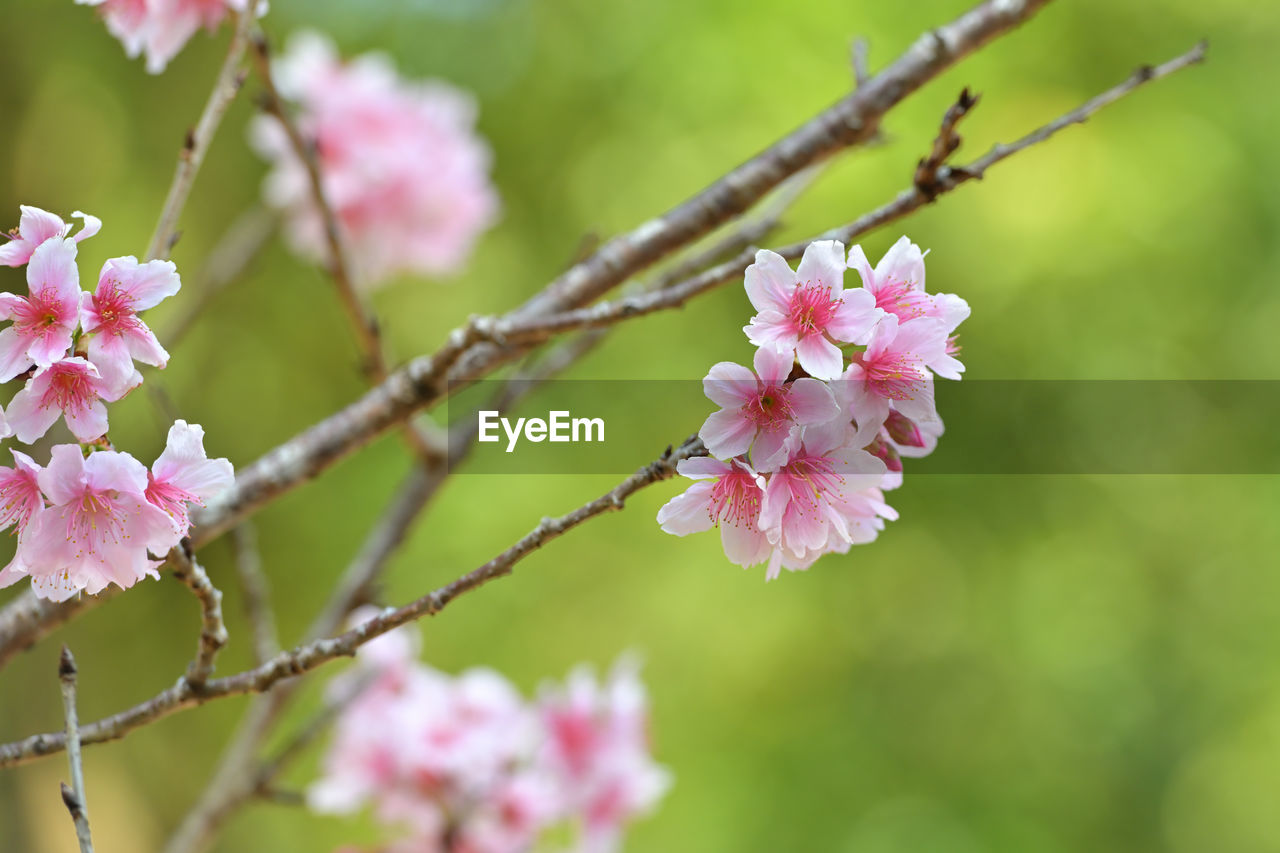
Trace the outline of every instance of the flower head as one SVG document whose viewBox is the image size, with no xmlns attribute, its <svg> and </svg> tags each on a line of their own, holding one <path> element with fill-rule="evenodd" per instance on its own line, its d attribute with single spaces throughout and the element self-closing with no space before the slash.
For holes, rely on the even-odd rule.
<svg viewBox="0 0 1280 853">
<path fill-rule="evenodd" d="M 327 39 L 311 32 L 291 38 L 286 52 L 275 64 L 281 92 L 299 104 L 298 126 L 313 141 L 326 197 L 333 209 L 361 285 L 371 287 L 399 273 L 445 274 L 457 271 L 467 259 L 476 238 L 496 220 L 498 199 L 489 179 L 490 151 L 474 129 L 476 108 L 470 96 L 442 82 L 408 82 L 397 75 L 388 58 L 374 53 L 344 63 Z M 323 221 L 313 202 L 307 173 L 280 126 L 264 115 L 253 127 L 253 143 L 275 166 L 264 187 L 268 203 L 287 212 L 286 235 L 299 253 L 316 260 L 325 257 L 327 246 Z"/>
<path fill-rule="evenodd" d="M 707 397 L 724 408 L 708 417 L 699 434 L 712 457 L 729 458 L 751 451 L 753 467 L 760 473 L 776 468 L 789 451 L 802 425 L 826 422 L 840 413 L 829 387 L 807 376 L 788 383 L 794 356 L 770 345 L 757 349 L 754 359 L 755 372 L 733 362 L 722 362 L 712 367 L 702 384 Z"/>
<path fill-rule="evenodd" d="M 666 533 L 682 536 L 719 527 L 726 556 L 732 563 L 747 567 L 767 561 L 772 550 L 768 539 L 758 525 L 765 480 L 741 459 L 724 462 L 711 458 L 697 457 L 678 462 L 677 470 L 681 475 L 698 481 L 663 506 L 656 519 Z"/>
<path fill-rule="evenodd" d="M 27 264 L 36 248 L 48 240 L 68 237 L 72 227 L 57 215 L 33 206 L 22 205 L 19 227 L 8 234 L 8 241 L 0 246 L 0 264 L 15 267 Z M 98 233 L 101 227 L 101 219 L 76 210 L 72 215 L 83 220 L 83 226 L 73 239 L 77 243 Z"/>
<path fill-rule="evenodd" d="M 757 346 L 771 345 L 795 354 L 802 368 L 812 377 L 824 380 L 836 379 L 843 368 L 843 356 L 837 343 L 862 343 L 883 312 L 876 307 L 874 297 L 864 289 L 843 289 L 843 276 L 845 265 L 844 245 L 836 241 L 819 241 L 809 245 L 796 271 L 778 254 L 763 250 L 757 253 L 755 263 L 746 269 L 745 284 L 748 297 L 758 312 L 744 329 L 750 341 Z"/>
<path fill-rule="evenodd" d="M 32 578 L 36 594 L 52 600 L 63 600 L 81 589 L 94 595 L 112 583 L 126 589 L 153 571 L 158 564 L 150 554 L 163 555 L 179 541 L 167 516 L 145 500 L 146 469 L 129 454 L 99 450 L 86 459 L 76 445 L 59 445 L 52 448 L 50 465 L 36 474 L 38 484 L 50 505 L 30 518 L 18 545 L 21 570 Z"/>
<path fill-rule="evenodd" d="M 112 401 L 123 396 L 105 382 L 94 365 L 79 356 L 59 360 L 48 367 L 38 369 L 24 388 L 15 395 L 7 411 L 10 425 L 19 441 L 29 444 L 43 436 L 60 417 L 64 417 L 68 427 L 79 441 L 88 442 L 107 434 L 108 416 L 103 400 Z"/>
<path fill-rule="evenodd" d="M 842 376 L 836 396 L 848 400 L 851 415 L 863 430 L 876 430 L 888 419 L 891 408 L 915 422 L 937 420 L 934 402 L 933 375 L 927 365 L 944 353 L 946 339 L 942 326 L 935 320 L 920 318 L 900 324 L 896 315 L 889 314 L 882 319 L 875 329 L 866 350 L 855 355 L 849 367 Z"/>
<path fill-rule="evenodd" d="M 168 356 L 149 327 L 138 317 L 138 312 L 151 308 L 180 289 L 180 279 L 172 262 L 155 260 L 141 265 L 132 255 L 108 260 L 102 268 L 97 287 L 93 293 L 85 293 L 81 301 L 80 322 L 83 332 L 88 336 L 88 358 L 99 370 L 104 380 L 115 389 L 136 386 L 134 360 L 159 367 L 167 365 Z"/>
<path fill-rule="evenodd" d="M 160 74 L 201 26 L 212 33 L 230 12 L 247 13 L 251 5 L 257 5 L 260 10 L 265 10 L 265 3 L 258 5 L 256 0 L 76 0 L 77 4 L 97 6 L 108 29 L 123 45 L 128 56 L 133 58 L 145 52 L 148 73 Z"/>
<path fill-rule="evenodd" d="M 7 382 L 33 366 L 46 368 L 67 354 L 79 319 L 78 314 L 81 295 L 76 258 L 76 246 L 72 240 L 56 238 L 42 242 L 30 256 L 27 268 L 28 297 L 0 292 L 0 319 L 13 320 L 12 325 L 0 332 L 0 382 Z"/>
<path fill-rule="evenodd" d="M 170 428 L 165 449 L 147 473 L 148 480 L 144 494 L 149 502 L 168 514 L 180 536 L 185 536 L 190 528 L 189 508 L 192 504 L 203 506 L 210 500 L 220 495 L 234 483 L 234 469 L 226 458 L 208 459 L 203 443 L 204 435 L 203 427 L 178 419 Z"/>
</svg>

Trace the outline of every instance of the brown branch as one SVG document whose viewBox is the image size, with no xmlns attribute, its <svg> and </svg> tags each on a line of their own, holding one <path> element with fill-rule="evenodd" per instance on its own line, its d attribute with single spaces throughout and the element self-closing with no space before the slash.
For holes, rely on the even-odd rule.
<svg viewBox="0 0 1280 853">
<path fill-rule="evenodd" d="M 73 821 L 81 853 L 94 853 L 90 830 L 81 753 L 81 740 L 78 722 L 76 695 L 78 670 L 73 656 L 68 647 L 63 645 L 61 653 L 58 671 L 66 724 L 65 736 L 72 783 L 70 787 L 64 783 L 60 786 L 62 799 Z"/>
<path fill-rule="evenodd" d="M 1186 53 L 1158 66 L 1143 66 L 1121 83 L 1012 143 L 996 145 L 986 154 L 963 167 L 950 167 L 940 162 L 935 170 L 933 185 L 926 190 L 915 184 L 886 204 L 867 213 L 850 223 L 807 240 L 776 248 L 777 253 L 788 259 L 797 259 L 814 239 L 836 239 L 849 243 L 874 230 L 908 215 L 967 182 L 984 177 L 987 169 L 1018 152 L 1046 140 L 1066 127 L 1082 122 L 1103 107 L 1117 100 L 1145 83 L 1161 78 L 1203 60 L 1205 47 L 1202 42 Z M 661 291 L 600 303 L 590 307 L 532 319 L 498 322 L 492 331 L 512 346 L 531 345 L 554 335 L 578 329 L 603 327 L 657 311 L 679 307 L 695 296 L 740 277 L 754 260 L 755 251 L 748 249 L 732 259 Z M 946 127 L 948 121 L 954 123 L 953 106 L 944 119 L 943 134 L 954 132 Z"/>
<path fill-rule="evenodd" d="M 227 54 L 209 97 L 196 125 L 186 136 L 166 199 L 146 253 L 147 259 L 162 259 L 167 258 L 178 236 L 175 231 L 179 219 L 206 153 L 222 119 L 244 81 L 244 76 L 239 67 L 246 48 L 249 30 L 254 14 L 254 8 L 237 14 L 236 24 Z"/>
<path fill-rule="evenodd" d="M 305 674 L 337 658 L 351 656 L 362 645 L 403 624 L 441 612 L 449 603 L 499 577 L 510 574 L 519 562 L 542 547 L 592 518 L 624 508 L 626 498 L 647 486 L 674 476 L 678 461 L 705 454 L 705 449 L 695 436 L 673 451 L 671 447 L 657 460 L 645 466 L 605 494 L 558 518 L 544 518 L 535 528 L 502 553 L 468 573 L 406 605 L 386 611 L 335 637 L 307 642 L 255 668 L 227 677 L 210 680 L 197 690 L 185 678 L 149 700 L 82 728 L 83 743 L 96 743 L 119 739 L 134 729 L 186 709 L 221 697 L 264 692 L 281 682 Z M 0 767 L 21 764 L 67 748 L 63 733 L 46 733 L 0 746 Z"/>
<path fill-rule="evenodd" d="M 939 191 L 939 171 L 963 142 L 957 129 L 959 123 L 979 101 L 980 95 L 971 94 L 966 86 L 960 93 L 956 102 L 946 111 L 930 152 L 919 161 L 913 182 L 915 187 L 928 196 L 935 198 Z"/>
<path fill-rule="evenodd" d="M 464 329 L 455 330 L 439 352 L 412 360 L 356 402 L 276 448 L 239 472 L 235 487 L 198 516 L 199 527 L 192 532 L 196 546 L 207 542 L 274 498 L 312 478 L 444 394 L 447 376 L 474 341 L 499 339 L 501 332 L 545 337 L 553 333 L 614 324 L 620 320 L 679 306 L 699 294 L 738 277 L 755 258 L 750 251 L 659 293 L 608 302 L 585 309 L 563 312 L 522 325 L 509 318 L 504 325 L 473 319 Z M 1190 51 L 1157 67 L 1142 67 L 1127 80 L 1011 144 L 999 145 L 966 166 L 940 168 L 940 184 L 933 200 L 913 185 L 887 204 L 819 237 L 849 241 L 912 213 L 969 180 L 981 178 L 989 167 L 1087 117 L 1142 85 L 1204 60 L 1205 44 L 1198 45 Z M 0 665 L 103 596 L 52 604 L 39 600 L 28 590 L 0 611 Z M 798 243 L 778 250 L 788 258 L 798 257 L 807 243 Z M 523 351 L 509 347 L 509 354 Z"/>
<path fill-rule="evenodd" d="M 196 656 L 187 669 L 184 681 L 188 688 L 198 693 L 203 687 L 212 673 L 217 655 L 226 644 L 228 637 L 221 609 L 222 593 L 212 583 L 204 569 L 196 562 L 188 541 L 184 541 L 169 554 L 169 561 L 173 566 L 173 576 L 187 586 L 197 598 L 201 607 L 202 624 Z"/>
</svg>

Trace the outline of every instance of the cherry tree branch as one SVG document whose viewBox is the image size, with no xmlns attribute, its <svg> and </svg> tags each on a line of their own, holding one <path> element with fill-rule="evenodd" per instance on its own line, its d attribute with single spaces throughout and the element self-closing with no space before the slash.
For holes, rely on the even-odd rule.
<svg viewBox="0 0 1280 853">
<path fill-rule="evenodd" d="M 81 853 L 94 853 L 90 831 L 81 754 L 81 741 L 78 723 L 76 696 L 78 670 L 70 649 L 64 645 L 61 652 L 58 671 L 66 724 L 65 735 L 72 783 L 70 787 L 63 782 L 61 789 L 61 797 L 73 821 Z"/>
<path fill-rule="evenodd" d="M 510 574 L 520 561 L 581 524 L 606 513 L 623 509 L 627 498 L 647 486 L 674 476 L 678 462 L 707 452 L 695 436 L 674 450 L 670 446 L 660 458 L 638 470 L 605 494 L 558 518 L 546 518 L 509 548 L 477 568 L 399 608 L 389 608 L 373 618 L 337 636 L 310 641 L 281 654 L 262 665 L 231 676 L 208 681 L 196 690 L 186 678 L 149 700 L 82 728 L 82 743 L 97 743 L 118 739 L 141 726 L 217 698 L 267 691 L 282 682 L 304 674 L 338 658 L 351 656 L 363 644 L 399 626 L 441 612 L 450 602 L 500 577 Z M 0 746 L 0 767 L 22 764 L 65 749 L 68 741 L 63 733 L 45 733 Z"/>
<path fill-rule="evenodd" d="M 847 243 L 889 223 L 905 217 L 972 180 L 981 179 L 990 167 L 1074 124 L 1082 123 L 1102 108 L 1145 84 L 1204 60 L 1206 46 L 1201 42 L 1185 53 L 1157 66 L 1142 66 L 1121 83 L 1011 143 L 997 145 L 981 157 L 964 166 L 948 167 L 945 160 L 954 149 L 955 123 L 973 104 L 962 94 L 965 110 L 949 107 L 939 134 L 940 139 L 917 171 L 912 186 L 887 203 L 848 224 L 800 242 L 777 248 L 775 252 L 790 260 L 800 257 L 814 239 L 837 239 Z M 599 328 L 661 310 L 682 306 L 691 298 L 740 277 L 754 260 L 755 250 L 749 247 L 733 258 L 663 290 L 596 304 L 590 307 L 524 320 L 503 320 L 494 324 L 492 332 L 512 346 L 535 344 L 554 335 L 582 328 Z"/>
<path fill-rule="evenodd" d="M 698 294 L 736 278 L 754 259 L 754 253 L 746 250 L 734 258 L 658 293 L 633 297 L 526 321 L 508 315 L 502 323 L 474 317 L 465 327 L 455 330 L 438 352 L 413 359 L 357 401 L 271 451 L 239 472 L 235 486 L 196 517 L 199 526 L 192 532 L 196 546 L 205 543 L 283 493 L 307 481 L 446 393 L 448 378 L 468 350 L 479 341 L 503 341 L 503 333 L 537 338 L 574 329 L 610 325 L 624 319 L 682 305 Z M 909 215 L 966 182 L 983 177 L 987 169 L 1018 152 L 1047 139 L 1067 126 L 1084 121 L 1100 109 L 1143 85 L 1204 60 L 1204 43 L 1160 66 L 1140 68 L 1125 81 L 1014 142 L 997 146 L 967 166 L 939 169 L 939 184 L 932 196 L 913 185 L 890 202 L 820 237 L 848 241 Z M 57 604 L 41 601 L 28 590 L 0 611 L 0 665 L 111 592 Z M 797 243 L 778 250 L 788 258 L 799 257 L 806 243 Z M 523 351 L 510 345 L 506 351 L 512 354 Z"/>
<path fill-rule="evenodd" d="M 189 548 L 189 543 L 184 542 L 171 552 L 169 560 L 173 565 L 173 576 L 191 589 L 201 605 L 202 624 L 196 656 L 187 669 L 184 681 L 190 689 L 199 692 L 212 674 L 217 655 L 227 642 L 228 636 L 222 613 L 222 593 L 213 584 L 205 571 L 196 561 Z"/>
<path fill-rule="evenodd" d="M 248 41 L 248 34 L 255 12 L 256 2 L 243 12 L 237 13 L 236 24 L 227 54 L 209 97 L 194 129 L 189 131 L 180 152 L 173 179 L 146 253 L 148 259 L 166 259 L 177 239 L 176 227 L 206 153 L 225 113 L 244 82 L 245 76 L 240 67 Z"/>
</svg>

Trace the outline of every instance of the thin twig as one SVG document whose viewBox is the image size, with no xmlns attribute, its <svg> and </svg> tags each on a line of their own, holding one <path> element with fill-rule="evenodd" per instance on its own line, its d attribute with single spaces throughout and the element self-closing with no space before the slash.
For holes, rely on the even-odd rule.
<svg viewBox="0 0 1280 853">
<path fill-rule="evenodd" d="M 695 436 L 675 450 L 669 447 L 660 458 L 640 469 L 609 492 L 558 518 L 544 518 L 534 529 L 496 557 L 451 582 L 399 608 L 385 610 L 377 616 L 335 637 L 307 642 L 255 668 L 227 677 L 210 680 L 197 691 L 186 678 L 139 705 L 82 727 L 82 742 L 97 743 L 118 739 L 141 726 L 217 698 L 267 691 L 281 682 L 305 674 L 337 658 L 351 656 L 360 646 L 403 624 L 440 613 L 450 602 L 500 577 L 510 574 L 520 561 L 584 522 L 606 513 L 624 509 L 626 498 L 647 486 L 674 477 L 678 461 L 705 454 L 705 449 Z M 66 737 L 61 733 L 45 733 L 0 746 L 0 767 L 22 764 L 66 748 Z"/>
<path fill-rule="evenodd" d="M 173 576 L 190 588 L 197 598 L 201 607 L 202 624 L 196 656 L 188 667 L 183 682 L 191 690 L 199 694 L 213 671 L 217 654 L 226 644 L 228 637 L 221 609 L 222 593 L 213 585 L 204 569 L 196 562 L 188 541 L 171 551 L 170 562 L 174 565 Z"/>
<path fill-rule="evenodd" d="M 58 671 L 66 725 L 65 734 L 72 784 L 69 788 L 64 782 L 61 787 L 62 799 L 73 821 L 81 853 L 93 853 L 80 745 L 81 741 L 78 721 L 76 695 L 78 670 L 70 649 L 64 644 L 61 653 Z"/>
<path fill-rule="evenodd" d="M 859 36 L 852 40 L 850 48 L 850 59 L 855 81 L 855 87 L 860 88 L 865 85 L 870 78 L 868 62 L 868 56 L 869 44 L 867 38 Z"/>
<path fill-rule="evenodd" d="M 257 546 L 256 531 L 250 521 L 244 521 L 232 530 L 232 534 L 236 568 L 242 592 L 244 609 L 251 628 L 256 663 L 262 663 L 280 651 L 276 627 L 270 600 L 270 588 L 262 566 L 261 556 Z"/>
<path fill-rule="evenodd" d="M 247 8 L 244 12 L 236 13 L 237 19 L 228 52 L 212 90 L 195 128 L 188 132 L 180 153 L 172 182 L 146 254 L 149 259 L 166 259 L 177 239 L 175 229 L 205 155 L 223 117 L 246 78 L 239 67 L 247 45 L 249 29 L 255 13 L 254 8 Z"/>
<path fill-rule="evenodd" d="M 963 142 L 958 130 L 958 124 L 972 109 L 978 103 L 980 96 L 972 94 L 966 86 L 960 93 L 955 103 L 946 111 L 930 152 L 919 161 L 914 178 L 914 186 L 928 196 L 936 196 L 939 191 L 939 171 Z"/>
</svg>

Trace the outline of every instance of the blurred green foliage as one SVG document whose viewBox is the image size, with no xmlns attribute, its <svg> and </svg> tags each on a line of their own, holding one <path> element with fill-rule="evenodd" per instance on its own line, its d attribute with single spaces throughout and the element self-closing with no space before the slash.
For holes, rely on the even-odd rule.
<svg viewBox="0 0 1280 853">
<path fill-rule="evenodd" d="M 1275 477 L 910 477 L 892 500 L 903 516 L 874 544 L 769 584 L 724 562 L 715 537 L 667 538 L 652 517 L 679 486 L 666 483 L 532 557 L 515 572 L 422 626 L 427 660 L 446 671 L 493 665 L 528 691 L 584 658 L 604 666 L 626 648 L 646 657 L 657 751 L 678 781 L 656 815 L 634 829 L 628 850 L 1066 853 L 1071 850 L 1254 853 L 1280 850 L 1280 577 Z M 965 84 L 984 95 L 965 127 L 965 155 L 1021 134 L 1129 74 L 1210 37 L 1210 63 L 1148 88 L 865 244 L 874 258 L 903 230 L 928 248 L 930 288 L 964 294 L 974 309 L 963 329 L 968 376 L 989 379 L 1274 379 L 1280 351 L 1276 269 L 1280 212 L 1276 80 L 1280 7 L 1251 0 L 1140 2 L 1053 3 L 1028 26 L 950 71 L 888 118 L 888 144 L 842 157 L 797 207 L 780 239 L 801 237 L 850 218 L 904 188 L 944 109 Z M 456 281 L 399 281 L 374 299 L 400 358 L 428 350 L 468 314 L 503 310 L 535 291 L 571 259 L 584 234 L 611 235 L 678 202 L 850 89 L 849 39 L 868 36 L 874 68 L 967 2 L 874 3 L 869 0 L 596 2 L 592 0 L 274 0 L 265 25 L 277 39 L 305 25 L 332 32 L 347 53 L 385 48 L 407 75 L 444 77 L 478 94 L 481 130 L 492 142 L 505 215 Z M 8 0 L 0 44 L 0 222 L 16 222 L 18 203 L 100 214 L 107 227 L 81 250 L 86 275 L 108 257 L 144 250 L 185 130 L 196 118 L 228 38 L 197 36 L 162 77 L 147 76 L 86 8 L 65 0 Z M 161 388 L 177 414 L 207 426 L 210 449 L 242 465 L 360 394 L 355 350 L 324 275 L 273 243 L 244 279 L 219 297 L 161 375 L 113 410 L 113 437 L 145 461 L 159 452 L 167 419 L 146 387 Z M 55 672 L 58 641 L 68 641 L 81 661 L 81 719 L 109 714 L 172 683 L 196 643 L 195 602 L 168 578 L 143 584 L 23 655 L 0 674 L 0 740 L 61 727 Z M 407 454 L 393 435 L 265 510 L 255 519 L 286 642 L 296 638 L 406 470 Z M 101 851 L 154 850 L 194 799 L 245 702 L 237 698 L 185 713 L 86 754 L 90 802 Z M 609 488 L 615 477 L 462 476 L 452 481 L 386 575 L 385 600 L 403 602 L 481 562 L 545 515 L 569 509 Z M 750 307 L 731 286 L 686 308 L 623 327 L 573 378 L 697 379 L 711 362 L 750 356 L 741 329 Z M 174 257 L 191 289 L 216 238 L 256 196 L 264 169 L 244 143 L 255 85 L 230 113 L 196 186 Z M 0 774 L 0 850 L 73 851 L 73 835 L 56 793 L 66 765 L 59 757 Z M 230 824 L 217 851 L 320 851 L 377 837 L 372 825 L 254 804 Z M 231 673 L 251 659 L 225 540 L 203 553 L 224 590 L 233 640 L 218 668 Z M 652 458 L 675 434 L 633 448 L 636 466 Z M 181 313 L 182 296 L 154 313 L 157 327 Z M 20 288 L 20 272 L 0 270 L 0 286 Z M 314 757 L 288 779 L 306 785 Z"/>
</svg>

